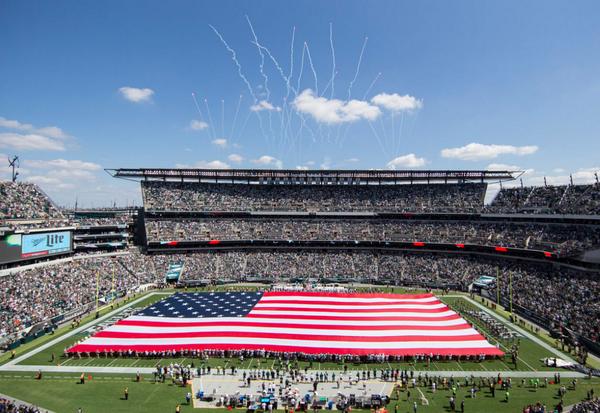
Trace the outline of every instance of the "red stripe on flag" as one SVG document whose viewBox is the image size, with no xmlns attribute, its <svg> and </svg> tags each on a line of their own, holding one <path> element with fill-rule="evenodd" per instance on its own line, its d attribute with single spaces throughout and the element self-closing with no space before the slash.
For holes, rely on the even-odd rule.
<svg viewBox="0 0 600 413">
<path fill-rule="evenodd" d="M 303 347 L 270 345 L 267 351 L 280 352 L 296 352 L 308 354 L 335 354 L 344 355 L 351 354 L 362 355 L 383 354 L 403 356 L 424 355 L 432 354 L 437 355 L 452 355 L 456 356 L 471 355 L 502 356 L 504 353 L 495 347 L 455 348 L 444 348 L 440 349 L 430 348 L 386 349 L 353 349 L 350 351 L 346 349 L 319 347 Z M 71 353 L 82 352 L 126 351 L 173 351 L 196 350 L 200 351 L 207 350 L 228 350 L 232 351 L 245 350 L 266 350 L 264 345 L 238 344 L 233 343 L 231 344 L 212 344 L 204 345 L 200 344 L 180 345 L 171 345 L 167 344 L 157 345 L 141 345 L 137 346 L 117 345 L 105 346 L 80 344 L 75 346 L 67 351 Z"/>
</svg>

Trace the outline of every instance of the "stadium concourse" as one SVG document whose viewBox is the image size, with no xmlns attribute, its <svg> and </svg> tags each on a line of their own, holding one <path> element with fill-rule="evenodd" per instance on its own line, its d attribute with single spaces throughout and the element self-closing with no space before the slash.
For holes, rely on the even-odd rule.
<svg viewBox="0 0 600 413">
<path fill-rule="evenodd" d="M 0 214 L 3 242 L 0 246 L 0 341 L 7 351 L 66 322 L 75 324 L 97 306 L 138 290 L 171 287 L 185 288 L 257 280 L 264 282 L 365 282 L 385 286 L 468 291 L 496 300 L 519 316 L 545 329 L 565 346 L 575 350 L 578 360 L 585 364 L 589 353 L 597 354 L 600 331 L 600 283 L 595 255 L 600 248 L 599 185 L 503 189 L 489 206 L 483 205 L 488 182 L 514 179 L 510 171 L 322 171 L 121 169 L 110 171 L 117 178 L 140 179 L 144 207 L 137 209 L 61 210 L 34 184 L 1 183 Z M 71 244 L 60 250 L 25 252 L 28 238 L 36 234 L 47 236 L 60 232 L 68 234 Z M 483 275 L 489 277 L 485 286 L 478 282 Z M 167 279 L 174 265 L 180 269 Z"/>
</svg>

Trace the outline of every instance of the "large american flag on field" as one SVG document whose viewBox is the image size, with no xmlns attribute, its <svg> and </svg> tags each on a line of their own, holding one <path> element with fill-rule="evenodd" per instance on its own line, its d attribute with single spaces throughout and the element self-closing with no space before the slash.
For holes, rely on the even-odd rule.
<svg viewBox="0 0 600 413">
<path fill-rule="evenodd" d="M 318 292 L 212 292 L 208 293 L 177 293 L 144 309 L 139 313 L 123 319 L 69 349 L 70 352 L 137 351 L 230 350 L 260 350 L 280 352 L 355 355 L 381 354 L 392 355 L 503 355 L 502 351 L 492 345 L 469 324 L 432 294 L 401 295 L 395 294 L 324 293 Z"/>
</svg>

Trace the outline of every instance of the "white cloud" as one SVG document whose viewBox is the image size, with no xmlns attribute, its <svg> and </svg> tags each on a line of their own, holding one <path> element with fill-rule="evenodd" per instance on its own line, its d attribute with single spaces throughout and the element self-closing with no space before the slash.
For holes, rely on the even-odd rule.
<svg viewBox="0 0 600 413">
<path fill-rule="evenodd" d="M 418 157 L 413 153 L 408 154 L 400 156 L 395 158 L 387 163 L 387 167 L 390 169 L 405 168 L 416 168 L 424 166 L 427 162 L 425 158 Z"/>
<path fill-rule="evenodd" d="M 61 129 L 55 126 L 49 126 L 38 128 L 30 124 L 20 122 L 16 120 L 10 120 L 0 116 L 0 128 L 3 128 L 17 130 L 21 132 L 28 132 L 45 136 L 56 139 L 67 139 L 68 135 Z"/>
<path fill-rule="evenodd" d="M 355 163 L 359 162 L 359 159 L 357 158 L 351 158 L 344 160 L 344 162 L 349 163 Z"/>
<path fill-rule="evenodd" d="M 521 156 L 532 154 L 538 151 L 538 147 L 534 145 L 524 146 L 501 145 L 491 144 L 470 143 L 462 147 L 452 148 L 446 148 L 441 151 L 441 156 L 445 158 L 451 158 L 463 160 L 475 161 L 489 159 L 493 159 L 501 155 L 507 154 Z"/>
<path fill-rule="evenodd" d="M 320 169 L 325 170 L 329 170 L 331 167 L 332 161 L 330 157 L 326 156 L 323 160 L 323 161 L 320 165 Z"/>
<path fill-rule="evenodd" d="M 283 164 L 282 161 L 268 155 L 263 155 L 257 159 L 251 160 L 252 163 L 263 166 L 270 166 L 274 167 L 278 169 L 282 169 Z"/>
<path fill-rule="evenodd" d="M 486 169 L 492 171 L 521 171 L 522 169 L 521 167 L 514 165 L 510 165 L 498 163 L 492 163 L 488 165 Z"/>
<path fill-rule="evenodd" d="M 147 88 L 138 88 L 126 86 L 119 88 L 119 91 L 124 98 L 129 101 L 136 103 L 146 102 L 151 100 L 151 98 L 154 94 L 154 90 Z"/>
<path fill-rule="evenodd" d="M 66 147 L 64 142 L 53 138 L 37 134 L 22 134 L 9 132 L 7 133 L 0 133 L 0 148 L 8 148 L 25 151 L 30 150 L 66 151 Z"/>
<path fill-rule="evenodd" d="M 221 148 L 225 148 L 227 145 L 227 139 L 221 138 L 217 139 L 216 139 L 211 142 L 212 144 L 217 146 Z"/>
<path fill-rule="evenodd" d="M 274 111 L 278 112 L 281 111 L 281 107 L 274 106 L 269 102 L 265 100 L 262 100 L 256 104 L 252 105 L 250 108 L 251 111 L 256 112 L 265 111 L 263 110 L 270 111 Z"/>
<path fill-rule="evenodd" d="M 28 167 L 35 169 L 63 169 L 74 170 L 97 171 L 101 169 L 100 165 L 95 163 L 78 160 L 53 159 L 55 160 L 25 160 L 24 164 Z"/>
<path fill-rule="evenodd" d="M 375 96 L 371 99 L 371 103 L 383 107 L 388 110 L 395 112 L 412 111 L 423 108 L 423 102 L 415 97 L 408 95 L 403 96 L 396 93 L 392 94 L 382 93 Z"/>
<path fill-rule="evenodd" d="M 304 165 L 305 166 L 299 165 L 301 166 L 296 166 L 295 169 L 298 170 L 309 170 L 309 167 Z"/>
<path fill-rule="evenodd" d="M 241 155 L 235 154 L 231 154 L 227 157 L 230 162 L 237 163 L 241 163 L 244 159 Z"/>
<path fill-rule="evenodd" d="M 198 120 L 192 120 L 189 125 L 190 129 L 197 131 L 203 130 L 209 127 L 208 123 Z"/>
<path fill-rule="evenodd" d="M 312 116 L 315 121 L 328 124 L 337 124 L 357 121 L 361 119 L 374 120 L 380 116 L 381 112 L 379 107 L 370 104 L 369 102 L 357 100 L 344 101 L 337 99 L 330 99 L 320 96 L 316 96 L 311 89 L 306 89 L 296 97 L 292 103 L 298 112 Z"/>
<path fill-rule="evenodd" d="M 43 175 L 36 175 L 34 176 L 30 176 L 25 179 L 26 181 L 35 183 L 41 186 L 47 187 L 48 186 L 53 187 L 53 189 L 71 189 L 75 188 L 75 185 L 71 183 L 67 183 L 55 177 L 50 177 Z"/>
<path fill-rule="evenodd" d="M 200 160 L 191 165 L 185 164 L 176 164 L 176 168 L 189 169 L 196 169 L 194 168 L 203 169 L 226 169 L 230 168 L 230 165 L 224 162 L 219 160 L 215 160 L 211 161 Z"/>
</svg>

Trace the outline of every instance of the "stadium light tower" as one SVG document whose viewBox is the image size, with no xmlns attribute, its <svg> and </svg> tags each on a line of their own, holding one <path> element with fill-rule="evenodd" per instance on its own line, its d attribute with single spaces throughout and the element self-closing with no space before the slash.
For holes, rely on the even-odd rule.
<svg viewBox="0 0 600 413">
<path fill-rule="evenodd" d="M 12 183 L 16 182 L 16 180 L 19 174 L 18 170 L 19 166 L 19 157 L 15 155 L 12 159 L 8 158 L 9 166 L 12 170 Z"/>
</svg>

